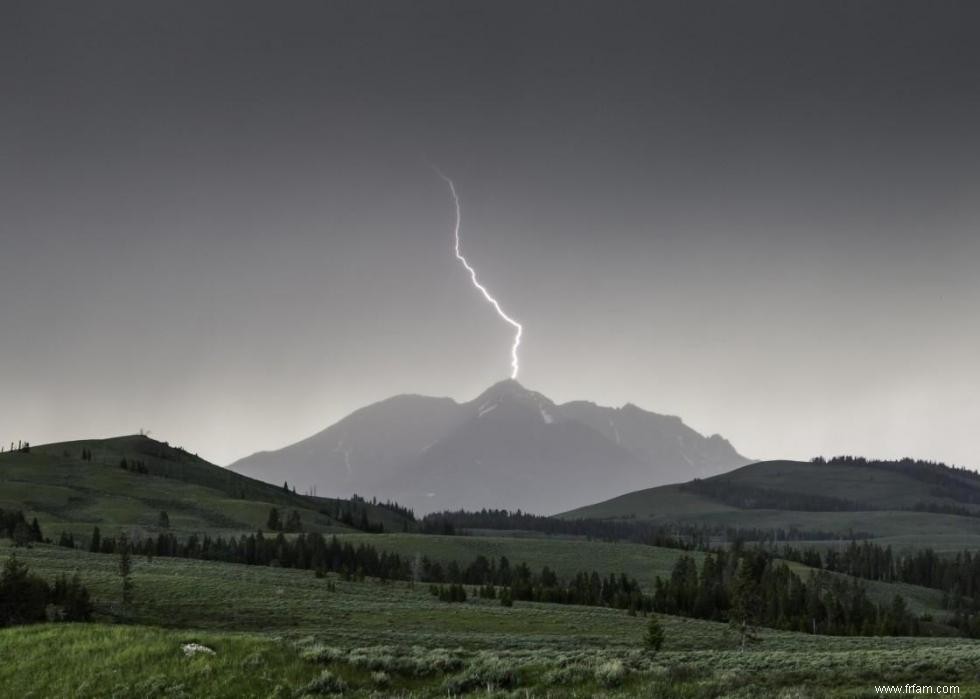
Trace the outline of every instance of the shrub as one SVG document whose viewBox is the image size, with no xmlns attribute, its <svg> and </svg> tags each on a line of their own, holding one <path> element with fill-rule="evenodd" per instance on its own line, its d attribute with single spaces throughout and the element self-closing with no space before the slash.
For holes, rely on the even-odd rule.
<svg viewBox="0 0 980 699">
<path fill-rule="evenodd" d="M 347 662 L 356 667 L 370 670 L 381 671 L 390 671 L 396 669 L 396 661 L 389 648 L 378 646 L 379 647 L 361 648 L 352 650 L 348 655 Z"/>
<path fill-rule="evenodd" d="M 405 659 L 406 669 L 416 676 L 420 677 L 438 673 L 447 673 L 459 670 L 464 666 L 461 658 L 444 649 L 438 648 L 426 651 L 415 649 L 415 655 Z"/>
<path fill-rule="evenodd" d="M 342 649 L 317 643 L 301 651 L 300 656 L 303 659 L 311 662 L 330 663 L 346 658 L 346 652 Z"/>
<path fill-rule="evenodd" d="M 347 683 L 332 673 L 328 670 L 323 670 L 320 675 L 303 688 L 302 692 L 306 694 L 324 694 L 343 693 L 347 688 Z"/>
<path fill-rule="evenodd" d="M 478 688 L 497 689 L 506 689 L 516 686 L 519 682 L 519 676 L 516 669 L 495 656 L 482 655 L 477 657 L 471 665 L 458 674 L 447 679 L 445 683 L 445 690 L 452 694 L 461 694 Z"/>
<path fill-rule="evenodd" d="M 598 683 L 607 688 L 611 688 L 620 686 L 626 678 L 627 670 L 624 664 L 619 660 L 612 660 L 601 664 L 595 669 L 595 678 Z"/>
<path fill-rule="evenodd" d="M 554 668 L 548 671 L 543 675 L 542 680 L 543 684 L 550 686 L 560 686 L 584 683 L 589 677 L 589 670 L 581 665 L 570 665 L 564 667 Z"/>
<path fill-rule="evenodd" d="M 683 683 L 695 679 L 699 674 L 698 668 L 691 664 L 680 663 L 680 664 L 671 665 L 668 671 L 668 675 L 670 683 Z"/>
</svg>

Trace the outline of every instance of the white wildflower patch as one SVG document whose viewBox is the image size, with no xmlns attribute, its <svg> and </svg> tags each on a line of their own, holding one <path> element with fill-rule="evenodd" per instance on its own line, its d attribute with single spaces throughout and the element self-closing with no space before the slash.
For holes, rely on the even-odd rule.
<svg viewBox="0 0 980 699">
<path fill-rule="evenodd" d="M 196 643 L 188 643 L 182 645 L 182 649 L 186 657 L 192 657 L 198 654 L 215 655 L 215 651 L 209 647 Z"/>
</svg>

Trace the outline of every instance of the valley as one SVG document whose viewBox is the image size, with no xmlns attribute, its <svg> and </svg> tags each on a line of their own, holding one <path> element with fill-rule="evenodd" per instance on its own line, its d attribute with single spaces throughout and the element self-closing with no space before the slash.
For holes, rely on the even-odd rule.
<svg viewBox="0 0 980 699">
<path fill-rule="evenodd" d="M 0 558 L 17 561 L 44 580 L 77 573 L 92 597 L 93 623 L 0 628 L 5 663 L 0 685 L 15 693 L 28 690 L 25 677 L 44 676 L 44 692 L 98 697 L 100 687 L 130 695 L 290 696 L 341 693 L 345 696 L 432 697 L 494 689 L 502 696 L 693 696 L 865 696 L 872 682 L 957 682 L 965 694 L 979 689 L 980 645 L 951 624 L 948 594 L 934 587 L 824 572 L 794 558 L 807 551 L 844 554 L 857 541 L 892 547 L 896 556 L 937 548 L 940 553 L 973 547 L 974 519 L 971 515 L 884 508 L 892 503 L 912 509 L 921 502 L 941 507 L 957 504 L 923 481 L 925 471 L 970 480 L 970 476 L 932 469 L 897 474 L 886 467 L 792 462 L 757 463 L 711 479 L 647 489 L 566 513 L 558 520 L 467 514 L 465 521 L 486 522 L 484 528 L 455 527 L 451 511 L 419 519 L 406 510 L 369 501 L 307 496 L 217 467 L 182 450 L 142 436 L 31 446 L 29 451 L 0 453 L 0 509 L 23 511 L 26 522 L 36 519 L 49 543 L 0 541 Z M 465 583 L 466 601 L 450 604 L 433 595 L 427 579 L 367 575 L 328 563 L 327 571 L 274 562 L 247 565 L 195 556 L 132 554 L 130 602 L 120 592 L 119 536 L 125 534 L 134 545 L 164 537 L 173 542 L 243 540 L 261 530 L 288 543 L 305 533 L 268 530 L 270 510 L 297 515 L 302 532 L 335 540 L 337 546 L 400 557 L 402 570 L 414 571 L 419 560 L 449 573 L 480 560 L 552 572 L 559 582 L 589 571 L 635 579 L 643 596 L 655 601 L 661 582 L 675 580 L 686 557 L 701 569 L 713 550 L 749 545 L 806 582 L 821 572 L 862 590 L 869 603 L 888 610 L 898 597 L 919 626 L 918 636 L 818 634 L 758 627 L 744 652 L 730 623 L 642 609 L 515 600 L 508 606 Z M 36 650 L 50 638 L 62 639 L 77 685 L 63 685 Z M 661 621 L 665 641 L 657 652 L 646 650 L 644 638 L 652 615 Z M 773 493 L 814 510 L 776 510 L 756 507 Z M 215 656 L 184 657 L 179 648 L 193 641 L 209 647 Z M 95 526 L 111 548 L 88 551 Z M 603 538 L 611 531 L 632 532 L 632 540 Z M 844 496 L 855 491 L 864 499 L 842 506 Z M 642 542 L 657 531 L 665 546 Z M 74 547 L 54 543 L 70 533 Z M 820 511 L 828 506 L 872 508 Z"/>
</svg>

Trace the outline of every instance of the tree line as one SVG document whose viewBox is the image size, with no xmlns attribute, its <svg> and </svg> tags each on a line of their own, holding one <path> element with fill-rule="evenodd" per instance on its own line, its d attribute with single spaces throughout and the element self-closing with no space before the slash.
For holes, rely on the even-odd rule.
<svg viewBox="0 0 980 699">
<path fill-rule="evenodd" d="M 780 558 L 799 562 L 808 566 L 868 580 L 905 583 L 943 591 L 943 607 L 954 613 L 949 622 L 971 637 L 980 637 L 980 554 L 965 550 L 952 555 L 941 555 L 929 548 L 897 555 L 890 546 L 884 547 L 871 541 L 859 542 L 852 541 L 845 549 L 820 551 L 812 548 L 802 549 L 786 546 L 780 552 Z"/>
<path fill-rule="evenodd" d="M 846 548 L 821 551 L 814 548 L 802 549 L 784 545 L 779 551 L 779 558 L 802 563 L 806 565 L 869 580 L 888 582 L 901 582 L 935 589 L 971 598 L 980 596 L 980 554 L 965 550 L 952 555 L 941 555 L 931 548 L 920 549 L 902 554 L 895 553 L 891 546 L 882 546 L 872 541 L 852 541 Z"/>
<path fill-rule="evenodd" d="M 8 510 L 0 509 L 0 538 L 9 538 L 13 540 L 16 546 L 28 545 L 33 542 L 40 542 L 44 540 L 38 521 L 34 517 L 29 524 L 23 512 L 19 510 Z"/>
<path fill-rule="evenodd" d="M 832 575 L 825 571 L 815 572 L 805 581 L 785 564 L 764 551 L 754 550 L 717 551 L 706 555 L 699 569 L 694 559 L 685 555 L 678 559 L 668 579 L 656 579 L 653 596 L 653 608 L 655 612 L 727 622 L 736 628 L 744 641 L 752 637 L 752 629 L 758 626 L 817 634 L 842 635 L 915 635 L 920 632 L 918 619 L 909 611 L 903 598 L 897 594 L 889 606 L 876 605 L 868 597 L 864 587 L 859 581 Z"/>
<path fill-rule="evenodd" d="M 962 502 L 976 504 L 980 503 L 980 473 L 963 467 L 951 466 L 941 462 L 909 458 L 891 460 L 875 459 L 846 455 L 841 455 L 826 459 L 818 456 L 810 461 L 816 464 L 843 465 L 883 470 L 899 473 L 916 480 L 936 486 L 932 492 L 936 496 L 945 497 Z"/>
<path fill-rule="evenodd" d="M 25 564 L 17 560 L 15 555 L 7 559 L 0 574 L 0 627 L 51 621 L 71 622 L 91 620 L 93 609 L 88 590 L 83 586 L 77 573 L 70 578 L 63 574 L 58 577 L 52 585 L 42 578 L 32 573 Z"/>
<path fill-rule="evenodd" d="M 547 565 L 535 573 L 526 563 L 512 565 L 505 555 L 498 559 L 479 555 L 466 566 L 454 561 L 443 563 L 424 556 L 411 559 L 398 554 L 378 550 L 372 545 L 361 543 L 356 546 L 332 536 L 328 541 L 321 533 L 304 533 L 288 538 L 282 533 L 269 537 L 260 532 L 246 536 L 225 538 L 192 535 L 182 541 L 167 531 L 156 536 L 126 542 L 127 549 L 134 556 L 174 557 L 313 570 L 319 573 L 334 572 L 348 579 L 377 578 L 381 580 L 403 580 L 433 583 L 507 588 L 507 599 L 565 604 L 577 604 L 639 610 L 651 608 L 649 601 L 644 606 L 638 582 L 624 574 L 601 577 L 597 571 L 578 573 L 565 583 Z M 89 546 L 89 551 L 110 554 L 120 553 L 120 539 L 102 536 L 95 527 Z"/>
<path fill-rule="evenodd" d="M 468 529 L 517 530 L 528 530 L 553 535 L 584 537 L 606 541 L 627 541 L 671 548 L 688 549 L 708 548 L 712 537 L 721 533 L 722 529 L 672 524 L 668 526 L 625 519 L 610 520 L 588 519 L 563 519 L 501 509 L 482 509 L 478 511 L 455 510 L 428 514 L 418 523 L 421 533 L 457 535 Z"/>
<path fill-rule="evenodd" d="M 845 534 L 836 531 L 814 530 L 802 530 L 797 527 L 761 529 L 713 525 L 672 523 L 664 524 L 641 521 L 629 517 L 613 519 L 576 519 L 568 520 L 500 509 L 483 509 L 479 511 L 456 510 L 428 514 L 419 521 L 418 531 L 428 534 L 461 535 L 472 529 L 513 530 L 530 530 L 550 535 L 582 537 L 604 541 L 625 541 L 673 549 L 706 551 L 711 550 L 716 542 L 785 541 L 856 539 L 872 538 L 871 533 L 850 531 Z"/>
<path fill-rule="evenodd" d="M 388 510 L 412 522 L 416 522 L 416 517 L 413 509 L 402 505 L 392 500 L 379 501 L 375 496 L 370 501 L 371 505 Z M 349 502 L 365 504 L 369 501 L 355 493 L 351 495 Z"/>
<path fill-rule="evenodd" d="M 30 442 L 18 440 L 15 447 L 14 442 L 10 442 L 9 450 L 5 449 L 2 443 L 0 443 L 0 453 L 4 453 L 6 451 L 10 453 L 18 452 L 23 453 L 30 453 Z"/>
</svg>

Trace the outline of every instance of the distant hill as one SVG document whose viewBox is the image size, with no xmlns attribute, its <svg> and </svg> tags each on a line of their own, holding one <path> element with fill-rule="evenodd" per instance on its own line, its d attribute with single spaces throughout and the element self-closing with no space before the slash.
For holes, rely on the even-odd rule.
<svg viewBox="0 0 980 699">
<path fill-rule="evenodd" d="M 29 517 L 37 517 L 47 537 L 56 537 L 63 529 L 86 537 L 96 525 L 105 532 L 136 529 L 151 533 L 158 531 L 159 512 L 166 511 L 175 534 L 248 532 L 266 528 L 270 508 L 299 512 L 305 529 L 313 531 L 341 531 L 351 529 L 335 519 L 352 507 L 347 501 L 306 497 L 214 465 L 182 449 L 142 436 L 128 436 L 108 439 L 65 442 L 31 447 L 29 452 L 8 452 L 0 454 L 0 509 L 23 509 Z M 370 522 L 383 523 L 389 531 L 402 531 L 404 518 L 386 509 L 365 503 L 354 504 L 354 511 L 366 510 Z"/>
<path fill-rule="evenodd" d="M 560 517 L 668 521 L 758 529 L 789 528 L 840 535 L 865 534 L 892 539 L 896 545 L 932 545 L 950 550 L 980 544 L 980 473 L 922 461 L 878 461 L 845 457 L 826 462 L 771 461 L 754 463 L 719 476 L 636 491 L 563 513 Z"/>
<path fill-rule="evenodd" d="M 680 418 L 655 414 L 629 404 L 615 409 L 580 401 L 560 405 L 510 379 L 493 385 L 475 399 L 461 404 L 450 399 L 408 395 L 398 396 L 364 408 L 310 438 L 276 451 L 260 452 L 232 464 L 229 468 L 264 480 L 277 481 L 284 478 L 304 487 L 315 484 L 319 492 L 348 496 L 353 493 L 394 499 L 421 513 L 451 508 L 504 507 L 548 514 L 635 489 L 698 476 L 711 476 L 749 462 L 720 436 L 705 437 L 684 424 Z"/>
</svg>

